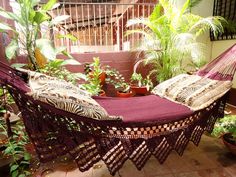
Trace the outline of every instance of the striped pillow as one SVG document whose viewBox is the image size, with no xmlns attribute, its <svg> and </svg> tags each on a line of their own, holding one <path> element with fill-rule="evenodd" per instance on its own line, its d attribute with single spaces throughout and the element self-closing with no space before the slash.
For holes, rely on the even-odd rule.
<svg viewBox="0 0 236 177">
<path fill-rule="evenodd" d="M 220 81 L 207 78 L 195 75 L 182 74 L 163 82 L 155 87 L 152 91 L 152 93 L 160 96 L 170 100 L 177 103 L 187 106 L 194 111 L 196 111 L 205 108 L 224 95 L 230 89 L 232 85 L 232 81 Z"/>
</svg>

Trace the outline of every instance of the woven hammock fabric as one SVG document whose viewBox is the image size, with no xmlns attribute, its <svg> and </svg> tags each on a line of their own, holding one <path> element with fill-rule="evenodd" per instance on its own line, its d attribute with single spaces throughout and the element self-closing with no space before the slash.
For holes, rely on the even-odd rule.
<svg viewBox="0 0 236 177">
<path fill-rule="evenodd" d="M 235 44 L 232 46 L 220 55 L 215 59 L 205 66 L 200 70 L 197 73 L 197 75 L 207 77 L 212 79 L 224 81 L 227 80 L 232 81 L 236 70 L 236 44 Z"/>
<path fill-rule="evenodd" d="M 21 112 L 26 130 L 31 140 L 34 145 L 39 158 L 41 162 L 47 162 L 56 158 L 61 155 L 70 154 L 74 161 L 78 164 L 78 168 L 82 171 L 88 170 L 96 163 L 101 160 L 105 162 L 109 171 L 113 176 L 122 167 L 126 160 L 131 160 L 137 169 L 141 170 L 151 155 L 155 156 L 160 163 L 164 162 L 173 149 L 181 156 L 190 140 L 197 146 L 204 131 L 211 131 L 217 118 L 223 117 L 226 99 L 226 95 L 221 98 L 203 110 L 194 112 L 190 115 L 176 118 L 175 115 L 163 121 L 158 120 L 136 122 L 135 120 L 127 122 L 115 121 L 99 121 L 84 117 L 82 117 L 54 107 L 53 106 L 34 99 L 25 93 L 29 92 L 26 82 L 21 78 L 24 74 L 0 65 L 0 83 L 7 86 L 8 90 L 12 95 Z"/>
</svg>

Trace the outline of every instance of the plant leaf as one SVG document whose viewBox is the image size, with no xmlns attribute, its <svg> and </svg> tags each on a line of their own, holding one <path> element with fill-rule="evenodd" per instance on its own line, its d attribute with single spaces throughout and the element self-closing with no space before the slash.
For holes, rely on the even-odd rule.
<svg viewBox="0 0 236 177">
<path fill-rule="evenodd" d="M 39 4 L 40 0 L 31 0 L 32 7 L 33 7 Z"/>
<path fill-rule="evenodd" d="M 78 40 L 78 38 L 71 34 L 68 34 L 64 35 L 60 35 L 56 36 L 60 39 L 63 38 L 67 38 L 74 42 Z"/>
<path fill-rule="evenodd" d="M 68 53 L 65 49 L 64 51 L 60 52 L 71 59 L 73 59 L 73 57 L 74 56 L 70 55 L 70 53 Z"/>
<path fill-rule="evenodd" d="M 50 18 L 46 13 L 40 12 L 39 11 L 35 13 L 34 20 L 37 24 L 41 24 L 41 23 L 50 19 Z"/>
<path fill-rule="evenodd" d="M 56 4 L 57 0 L 49 0 L 46 4 L 42 6 L 42 9 L 46 11 L 51 10 L 55 4 Z"/>
<path fill-rule="evenodd" d="M 149 17 L 150 21 L 153 21 L 157 19 L 161 16 L 161 8 L 162 10 L 161 6 L 162 8 L 161 4 L 157 4 L 154 9 L 150 16 Z"/>
<path fill-rule="evenodd" d="M 47 39 L 39 39 L 36 41 L 36 45 L 38 49 L 39 48 L 41 53 L 49 60 L 55 60 L 56 58 L 57 53 L 56 52 L 53 46 L 52 41 L 51 41 Z"/>
<path fill-rule="evenodd" d="M 25 174 L 21 174 L 17 177 L 26 177 L 26 175 Z"/>
<path fill-rule="evenodd" d="M 12 177 L 17 177 L 19 172 L 18 170 L 14 171 L 13 170 Z"/>
<path fill-rule="evenodd" d="M 81 65 L 81 63 L 74 59 L 67 59 L 63 61 L 62 65 Z"/>
<path fill-rule="evenodd" d="M 20 63 L 15 63 L 11 65 L 11 67 L 16 68 L 21 68 L 27 65 L 28 64 Z"/>
<path fill-rule="evenodd" d="M 9 12 L 3 11 L 5 10 L 0 10 L 0 16 L 1 16 L 7 19 L 14 19 L 7 13 Z"/>
<path fill-rule="evenodd" d="M 6 24 L 2 23 L 0 23 L 0 30 L 2 31 L 9 30 L 14 31 L 11 27 Z"/>
<path fill-rule="evenodd" d="M 6 48 L 5 51 L 7 59 L 10 60 L 17 55 L 16 54 L 16 53 L 19 46 L 18 45 L 17 41 L 16 41 L 14 38 Z"/>
<path fill-rule="evenodd" d="M 11 173 L 16 170 L 19 166 L 20 165 L 14 164 L 16 165 L 12 165 L 10 169 L 10 173 Z"/>
<path fill-rule="evenodd" d="M 69 18 L 71 17 L 68 15 L 62 15 L 60 16 L 56 16 L 55 19 L 54 17 L 50 23 L 51 27 L 53 25 L 56 25 L 63 21 L 68 19 Z"/>
<path fill-rule="evenodd" d="M 24 153 L 24 160 L 28 161 L 29 160 L 31 159 L 31 155 L 28 153 Z"/>
</svg>

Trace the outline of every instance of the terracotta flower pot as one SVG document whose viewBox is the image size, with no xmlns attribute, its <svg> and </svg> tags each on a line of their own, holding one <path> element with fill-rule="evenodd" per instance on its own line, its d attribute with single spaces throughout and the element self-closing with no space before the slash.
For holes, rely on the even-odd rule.
<svg viewBox="0 0 236 177">
<path fill-rule="evenodd" d="M 230 141 L 229 138 L 233 135 L 231 133 L 227 133 L 222 136 L 223 142 L 228 149 L 235 155 L 236 155 L 236 146 L 235 142 Z"/>
<path fill-rule="evenodd" d="M 103 72 L 99 75 L 100 83 L 102 85 L 104 85 L 105 84 L 106 74 L 107 73 Z"/>
<path fill-rule="evenodd" d="M 105 84 L 106 74 L 107 73 L 103 72 L 99 75 L 100 83 L 100 85 L 104 86 L 103 85 Z M 91 78 L 95 77 L 93 76 L 93 72 L 90 72 L 89 75 L 90 79 Z"/>
<path fill-rule="evenodd" d="M 133 95 L 132 91 L 126 93 L 119 91 L 116 92 L 117 97 L 126 98 L 134 96 Z"/>
<path fill-rule="evenodd" d="M 132 85 L 134 86 L 131 86 L 131 89 L 134 94 L 139 95 L 145 95 L 149 92 L 148 91 L 146 86 L 139 87 L 137 86 Z"/>
</svg>

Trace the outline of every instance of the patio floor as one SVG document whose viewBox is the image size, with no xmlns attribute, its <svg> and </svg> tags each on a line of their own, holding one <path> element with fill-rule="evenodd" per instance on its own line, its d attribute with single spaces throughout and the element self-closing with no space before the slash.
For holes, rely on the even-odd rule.
<svg viewBox="0 0 236 177">
<path fill-rule="evenodd" d="M 189 177 L 236 177 L 236 157 L 227 150 L 220 139 L 218 139 L 205 135 L 204 134 L 198 148 L 190 142 L 183 156 L 181 158 L 175 151 L 171 154 L 163 165 L 160 165 L 158 161 L 153 157 L 148 161 L 144 168 L 139 172 L 130 161 L 126 162 L 120 171 L 120 175 L 123 177 Z M 93 168 L 88 171 L 83 173 L 78 170 L 75 163 L 66 161 L 68 162 L 59 162 L 47 164 L 41 166 L 34 176 L 55 177 L 111 177 L 104 163 L 102 162 L 97 163 Z M 235 110 L 230 110 L 235 114 L 236 112 Z M 120 177 L 117 173 L 114 177 Z"/>
</svg>

